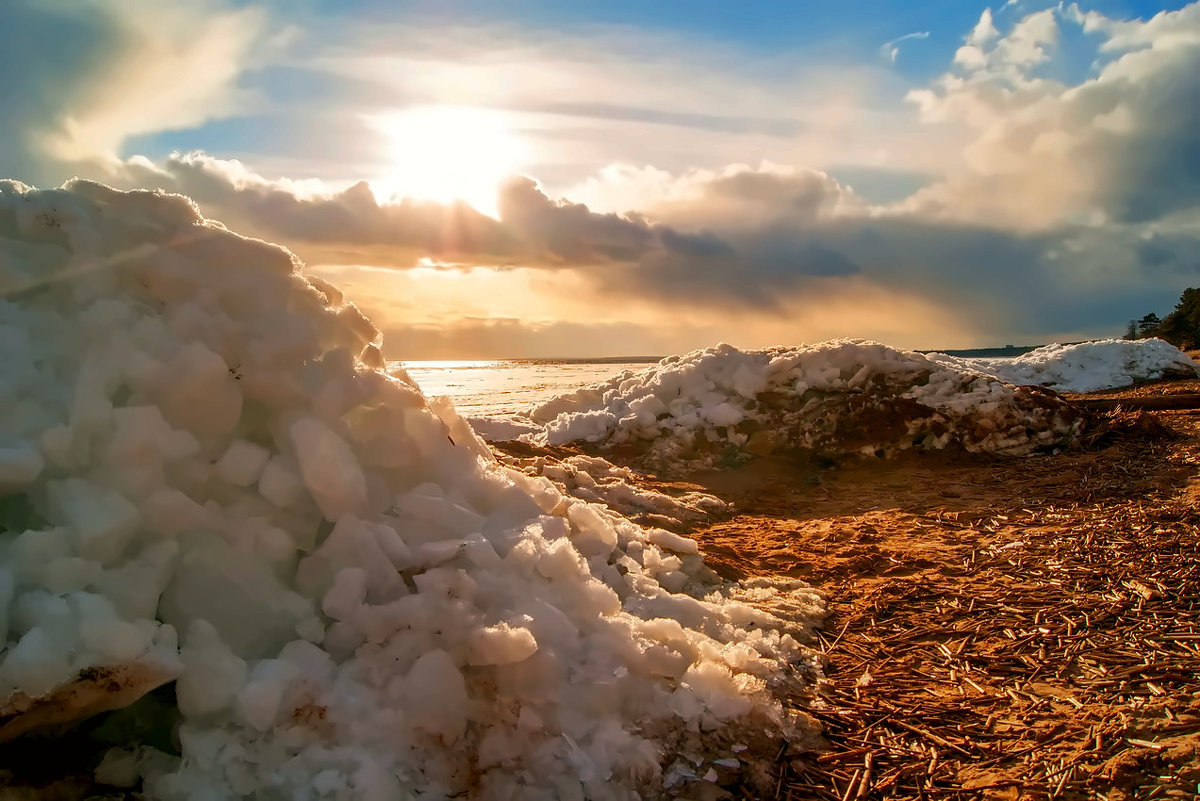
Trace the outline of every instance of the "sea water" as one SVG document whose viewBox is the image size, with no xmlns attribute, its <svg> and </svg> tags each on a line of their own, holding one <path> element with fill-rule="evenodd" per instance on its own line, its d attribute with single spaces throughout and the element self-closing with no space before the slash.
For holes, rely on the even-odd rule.
<svg viewBox="0 0 1200 801">
<path fill-rule="evenodd" d="M 510 360 L 406 361 L 389 363 L 389 368 L 402 367 L 419 385 L 426 397 L 447 396 L 452 400 L 459 413 L 465 416 L 496 416 L 525 410 L 552 397 L 600 382 L 627 370 L 641 370 L 659 360 L 651 357 L 622 357 L 609 360 Z"/>
</svg>

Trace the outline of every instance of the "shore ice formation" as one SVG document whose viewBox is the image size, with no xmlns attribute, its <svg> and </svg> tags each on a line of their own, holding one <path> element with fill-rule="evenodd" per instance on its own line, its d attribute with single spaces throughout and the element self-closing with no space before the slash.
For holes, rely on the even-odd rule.
<svg viewBox="0 0 1200 801">
<path fill-rule="evenodd" d="M 1044 346 L 1012 359 L 971 359 L 936 353 L 928 355 L 930 359 L 946 367 L 977 372 L 1012 384 L 1044 386 L 1059 392 L 1085 393 L 1122 387 L 1167 376 L 1196 377 L 1197 365 L 1185 352 L 1160 339 L 1130 340 L 1113 339 L 1064 345 L 1057 344 Z"/>
<path fill-rule="evenodd" d="M 738 766 L 750 737 L 813 735 L 813 723 L 785 716 L 777 694 L 813 663 L 801 640 L 823 613 L 820 597 L 797 582 L 720 583 L 703 565 L 694 542 L 664 530 L 642 528 L 595 504 L 564 496 L 546 479 L 503 468 L 446 402 L 429 404 L 403 373 L 385 374 L 374 327 L 330 285 L 302 277 L 291 253 L 205 221 L 186 198 L 75 182 L 52 192 L 0 181 L 0 492 L 0 738 L 129 699 L 175 679 L 180 757 L 144 748 L 107 754 L 99 778 L 143 784 L 150 799 L 364 799 L 623 799 L 689 791 Z M 122 698 L 95 697 L 97 675 L 124 681 Z"/>
<path fill-rule="evenodd" d="M 1068 445 L 1079 432 L 1083 419 L 1064 399 L 1036 384 L 1064 391 L 1083 391 L 1123 385 L 1169 373 L 1196 375 L 1196 366 L 1188 356 L 1162 340 L 1100 342 L 1042 348 L 1016 360 L 975 360 L 903 351 L 865 340 L 834 340 L 813 345 L 744 351 L 725 344 L 668 358 L 644 370 L 624 372 L 602 383 L 552 398 L 524 413 L 503 418 L 471 420 L 479 432 L 490 441 L 517 439 L 544 447 L 580 442 L 633 447 L 641 464 L 669 472 L 683 465 L 709 464 L 784 448 L 826 453 L 889 456 L 907 449 L 937 450 L 955 446 L 971 452 L 1018 456 Z"/>
</svg>

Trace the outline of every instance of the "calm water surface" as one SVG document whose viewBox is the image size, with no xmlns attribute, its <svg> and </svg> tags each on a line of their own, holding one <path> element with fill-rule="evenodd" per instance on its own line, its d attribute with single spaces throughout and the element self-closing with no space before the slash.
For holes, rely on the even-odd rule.
<svg viewBox="0 0 1200 801">
<path fill-rule="evenodd" d="M 401 367 L 418 383 L 425 395 L 431 397 L 443 395 L 451 398 L 459 412 L 465 416 L 493 416 L 521 411 L 555 396 L 603 381 L 626 370 L 641 370 L 658 360 L 633 358 L 634 360 L 574 361 L 526 360 L 426 361 L 390 362 L 388 368 Z"/>
</svg>

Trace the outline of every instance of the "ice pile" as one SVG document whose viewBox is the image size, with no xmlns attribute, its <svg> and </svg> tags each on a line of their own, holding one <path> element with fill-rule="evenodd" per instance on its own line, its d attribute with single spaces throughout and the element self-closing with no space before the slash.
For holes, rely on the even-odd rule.
<svg viewBox="0 0 1200 801">
<path fill-rule="evenodd" d="M 692 541 L 662 529 L 644 529 L 598 505 L 562 495 L 549 480 L 502 467 L 446 402 L 429 405 L 403 373 L 385 374 L 375 328 L 332 287 L 301 276 L 290 252 L 203 220 L 187 198 L 73 182 L 53 192 L 0 181 L 0 581 L 0 700 L 18 721 L 25 710 L 62 704 L 72 688 L 98 675 L 148 674 L 133 694 L 177 676 L 180 758 L 143 750 L 109 753 L 100 775 L 128 780 L 141 773 L 151 799 L 374 799 L 472 797 L 494 799 L 644 798 L 736 764 L 735 743 L 804 722 L 787 720 L 773 692 L 812 660 L 797 638 L 822 615 L 821 599 L 799 582 L 714 584 Z"/>
<path fill-rule="evenodd" d="M 633 521 L 647 526 L 660 527 L 673 531 L 689 531 L 700 525 L 727 518 L 733 511 L 732 505 L 710 494 L 692 490 L 666 494 L 646 485 L 644 478 L 637 476 L 629 467 L 616 465 L 602 457 L 578 454 L 559 459 L 549 454 L 541 453 L 528 458 L 500 457 L 503 461 L 530 475 L 547 477 L 562 493 L 590 502 L 601 503 Z"/>
<path fill-rule="evenodd" d="M 1168 376 L 1195 378 L 1200 372 L 1196 363 L 1183 351 L 1160 339 L 1139 340 L 1105 340 L 1066 345 L 1055 344 L 1042 347 L 1012 359 L 969 359 L 937 353 L 929 354 L 930 360 L 950 368 L 971 371 L 1013 384 L 1045 386 L 1059 392 L 1085 393 L 1126 386 L 1143 381 L 1159 379 Z"/>
<path fill-rule="evenodd" d="M 517 420 L 506 426 L 529 443 L 552 446 L 581 441 L 612 446 L 625 444 L 648 451 L 642 460 L 662 470 L 679 463 L 712 462 L 744 454 L 763 455 L 781 447 L 816 451 L 884 455 L 910 448 L 940 449 L 954 444 L 969 451 L 1019 455 L 1066 443 L 1078 432 L 1080 421 L 1074 411 L 1053 393 L 1014 386 L 976 372 L 941 365 L 917 353 L 899 351 L 877 343 L 858 340 L 837 340 L 803 347 L 742 351 L 726 344 L 666 359 L 642 372 L 625 372 L 604 383 L 551 399 L 527 413 L 524 430 Z"/>
</svg>

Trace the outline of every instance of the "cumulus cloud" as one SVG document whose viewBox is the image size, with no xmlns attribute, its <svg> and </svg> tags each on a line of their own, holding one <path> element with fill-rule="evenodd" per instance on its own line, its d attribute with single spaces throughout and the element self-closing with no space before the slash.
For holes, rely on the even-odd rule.
<svg viewBox="0 0 1200 801">
<path fill-rule="evenodd" d="M 513 235 L 493 219 L 462 203 L 444 204 L 405 198 L 395 203 L 379 203 L 366 182 L 358 182 L 341 191 L 328 191 L 323 184 L 267 180 L 236 161 L 216 159 L 199 153 L 173 155 L 158 165 L 138 156 L 127 161 L 112 175 L 122 185 L 160 188 L 193 198 L 207 215 L 232 227 L 290 243 L 301 253 L 308 244 L 312 255 L 328 260 L 364 263 L 384 255 L 399 267 L 415 266 L 422 257 L 449 261 L 461 256 L 487 256 L 503 264 L 521 251 Z"/>
<path fill-rule="evenodd" d="M 733 301 L 771 303 L 777 292 L 816 277 L 854 274 L 858 268 L 841 254 L 809 242 L 788 237 L 742 236 L 735 242 L 710 230 L 708 225 L 734 213 L 752 227 L 756 222 L 794 229 L 798 219 L 815 220 L 833 213 L 853 196 L 826 175 L 810 171 L 758 172 L 742 168 L 686 179 L 700 202 L 680 203 L 679 226 L 672 224 L 672 212 L 665 207 L 656 221 L 638 213 L 596 213 L 583 204 L 550 198 L 533 180 L 516 176 L 500 187 L 497 220 L 461 203 L 446 204 L 408 199 L 380 203 L 365 182 L 334 193 L 310 185 L 267 180 L 239 164 L 199 154 L 176 154 L 157 165 L 141 157 L 128 160 L 114 176 L 124 186 L 158 187 L 194 198 L 206 215 L 239 229 L 284 241 L 309 261 L 382 264 L 404 269 L 436 262 L 497 266 L 586 269 L 608 280 L 663 293 Z"/>
<path fill-rule="evenodd" d="M 1066 223 L 1114 221 L 1143 222 L 1200 205 L 1200 170 L 1195 155 L 1200 144 L 1200 8 L 1195 4 L 1175 12 L 1164 12 L 1148 21 L 1115 21 L 1095 12 L 1043 10 L 1022 18 L 1008 33 L 977 47 L 977 56 L 956 59 L 963 71 L 942 76 L 933 88 L 909 93 L 927 124 L 950 122 L 966 126 L 972 135 L 959 170 L 949 180 L 918 193 L 908 207 L 927 214 L 1030 229 L 1048 229 Z M 1108 54 L 1096 75 L 1071 86 L 1038 74 L 1037 68 L 1048 59 L 1056 43 L 1060 20 L 1101 37 L 1100 50 Z"/>
<path fill-rule="evenodd" d="M 236 82 L 253 44 L 263 31 L 265 16 L 258 8 L 230 8 L 213 0 L 180 5 L 141 0 L 83 0 L 79 2 L 16 0 L 5 4 L 0 32 L 0 72 L 7 76 L 0 90 L 0 119 L 9 140 L 0 155 L 0 173 L 35 181 L 61 172 L 60 163 L 115 159 L 124 140 L 133 135 L 195 125 L 238 108 L 242 100 Z"/>
<path fill-rule="evenodd" d="M 1058 26 L 1054 11 L 1050 9 L 1039 11 L 1022 18 L 1008 35 L 1002 36 L 996 27 L 990 9 L 985 9 L 978 23 L 967 37 L 966 42 L 955 54 L 954 63 L 968 71 L 985 70 L 1002 71 L 1015 76 L 1020 75 L 1022 71 L 1046 61 L 1049 57 L 1049 52 L 1058 41 Z"/>
<path fill-rule="evenodd" d="M 979 46 L 983 46 L 1000 35 L 994 24 L 991 7 L 984 9 L 978 22 L 966 39 L 968 45 Z"/>
<path fill-rule="evenodd" d="M 949 219 L 907 209 L 869 206 L 851 190 L 822 172 L 769 165 L 671 174 L 627 168 L 607 173 L 614 181 L 655 186 L 635 213 L 600 213 L 583 204 L 552 198 L 529 178 L 515 178 L 502 187 L 497 220 L 464 205 L 403 201 L 379 203 L 364 183 L 334 193 L 321 186 L 268 180 L 234 164 L 195 154 L 176 156 L 157 166 L 138 158 L 126 164 L 126 183 L 159 186 L 193 196 L 206 214 L 239 229 L 284 242 L 312 264 L 370 264 L 398 269 L 491 266 L 515 272 L 578 275 L 587 292 L 626 304 L 634 297 L 676 309 L 741 310 L 780 321 L 796 315 L 797 304 L 846 295 L 875 298 L 875 314 L 893 317 L 885 298 L 918 295 L 934 306 L 972 311 L 972 325 L 1000 339 L 1010 331 L 1087 333 L 1089 321 L 1126 317 L 1116 306 L 1141 298 L 1148 309 L 1162 305 L 1197 276 L 1187 257 L 1200 243 L 1195 233 L 1132 223 L 1101 228 L 1073 224 L 1027 233 Z M 444 340 L 446 353 L 492 329 L 472 322 L 469 335 Z M 826 328 L 832 334 L 862 334 L 872 323 L 845 315 L 846 328 Z M 442 353 L 431 331 L 412 333 L 424 353 Z M 603 196 L 603 181 L 597 178 L 591 193 Z"/>
<path fill-rule="evenodd" d="M 872 287 L 898 295 L 915 290 L 947 308 L 989 310 L 996 318 L 975 323 L 1000 339 L 1013 330 L 1078 337 L 1096 334 L 1095 324 L 1124 318 L 1121 306 L 1169 307 L 1171 296 L 1200 276 L 1200 265 L 1190 258 L 1200 243 L 1197 232 L 1134 222 L 1101 227 L 1065 222 L 1036 230 L 1011 229 L 991 221 L 967 222 L 955 216 L 902 206 L 884 207 L 867 205 L 848 188 L 823 173 L 768 166 L 712 172 L 692 171 L 674 179 L 658 170 L 613 169 L 581 189 L 596 199 L 644 195 L 643 214 L 681 229 L 700 224 L 738 252 L 742 262 L 713 269 L 702 260 L 658 264 L 619 286 L 642 286 L 664 295 L 695 299 L 701 291 L 711 298 L 756 297 L 753 290 L 779 298 L 807 297 L 814 302 L 832 286 Z M 763 308 L 784 309 L 783 300 Z"/>
<path fill-rule="evenodd" d="M 358 263 L 388 255 L 397 268 L 418 266 L 430 258 L 443 262 L 463 259 L 499 266 L 579 266 L 621 261 L 635 262 L 656 254 L 732 256 L 729 247 L 712 236 L 677 231 L 651 223 L 637 215 L 597 214 L 581 204 L 551 199 L 530 178 L 514 177 L 499 188 L 498 221 L 461 202 L 443 203 L 405 198 L 392 202 L 379 202 L 366 182 L 359 182 L 344 190 L 330 193 L 317 186 L 267 180 L 238 163 L 196 153 L 175 154 L 159 165 L 142 158 L 130 159 L 115 175 L 124 185 L 161 187 L 193 198 L 210 217 L 265 235 L 284 239 L 300 249 L 309 244 L 320 259 Z"/>
<path fill-rule="evenodd" d="M 660 169 L 627 165 L 612 165 L 573 189 L 570 194 L 600 208 L 649 210 L 656 220 L 684 225 L 713 227 L 736 219 L 742 227 L 756 227 L 782 219 L 792 223 L 813 221 L 866 210 L 867 205 L 853 190 L 822 171 L 764 162 L 757 167 L 737 163 L 718 170 L 692 169 L 676 175 Z"/>
<path fill-rule="evenodd" d="M 1106 38 L 1101 45 L 1101 50 L 1108 52 L 1121 52 L 1150 47 L 1175 47 L 1200 43 L 1200 5 L 1193 4 L 1172 12 L 1162 11 L 1149 20 L 1116 20 L 1094 10 L 1083 11 L 1076 2 L 1064 7 L 1064 14 L 1072 21 L 1082 26 L 1085 33 L 1102 35 Z"/>
</svg>

